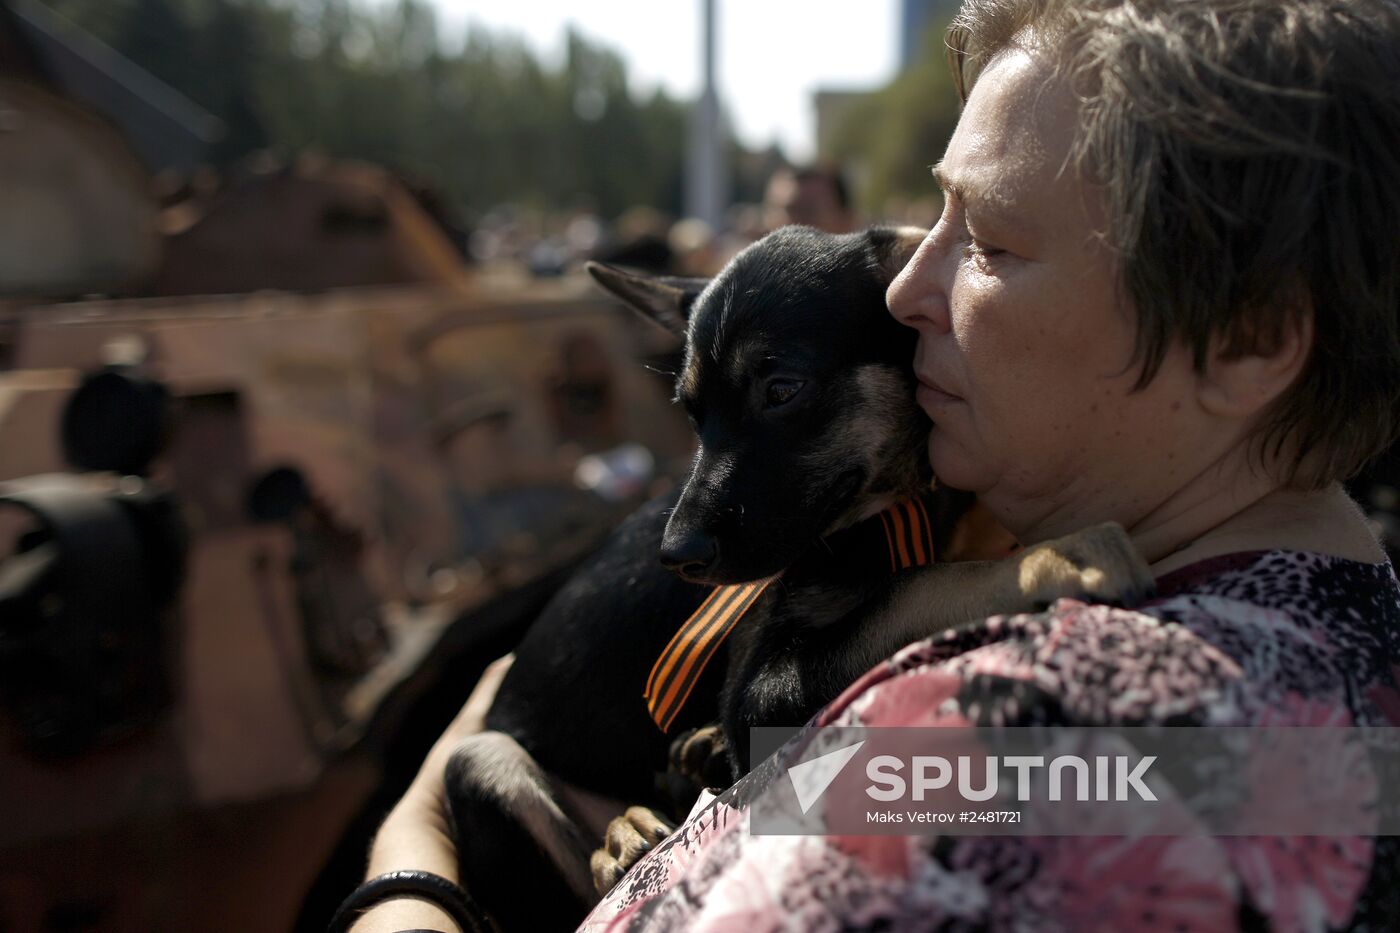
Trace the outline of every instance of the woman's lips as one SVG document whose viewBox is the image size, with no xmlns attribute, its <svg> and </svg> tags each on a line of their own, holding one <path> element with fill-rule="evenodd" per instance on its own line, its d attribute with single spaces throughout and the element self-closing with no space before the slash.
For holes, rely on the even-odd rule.
<svg viewBox="0 0 1400 933">
<path fill-rule="evenodd" d="M 946 391 L 921 375 L 918 379 L 918 387 L 916 391 L 916 399 L 921 406 L 927 410 L 933 407 L 945 405 L 949 403 L 962 401 L 962 399 Z"/>
</svg>

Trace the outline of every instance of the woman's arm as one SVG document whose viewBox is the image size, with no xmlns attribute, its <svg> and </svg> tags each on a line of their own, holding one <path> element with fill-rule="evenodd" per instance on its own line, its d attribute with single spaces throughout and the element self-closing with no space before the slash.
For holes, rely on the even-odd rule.
<svg viewBox="0 0 1400 933">
<path fill-rule="evenodd" d="M 450 833 L 444 779 L 445 768 L 454 749 L 466 737 L 483 730 L 485 715 L 505 674 L 514 659 L 509 654 L 488 666 L 461 711 L 430 750 L 410 788 L 384 821 L 371 847 L 366 879 L 393 871 L 413 869 L 431 872 L 458 883 L 457 858 Z M 420 928 L 455 933 L 459 928 L 446 913 L 428 902 L 406 898 L 388 900 L 366 912 L 352 928 L 353 933 L 389 933 Z"/>
</svg>

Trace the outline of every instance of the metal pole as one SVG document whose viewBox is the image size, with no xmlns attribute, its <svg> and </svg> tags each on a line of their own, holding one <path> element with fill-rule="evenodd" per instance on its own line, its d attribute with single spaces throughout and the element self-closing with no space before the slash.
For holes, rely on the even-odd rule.
<svg viewBox="0 0 1400 933">
<path fill-rule="evenodd" d="M 727 141 L 722 119 L 715 77 L 716 50 L 717 46 L 716 13 L 717 0 L 702 0 L 703 84 L 701 94 L 693 113 L 687 164 L 686 215 L 704 220 L 716 231 L 722 229 L 729 196 L 727 165 Z"/>
</svg>

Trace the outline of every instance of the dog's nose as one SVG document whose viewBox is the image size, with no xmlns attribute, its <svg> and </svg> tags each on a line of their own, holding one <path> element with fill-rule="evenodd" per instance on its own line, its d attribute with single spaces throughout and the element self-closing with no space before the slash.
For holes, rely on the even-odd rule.
<svg viewBox="0 0 1400 933">
<path fill-rule="evenodd" d="M 712 536 L 698 533 L 681 536 L 668 536 L 664 539 L 660 554 L 661 563 L 669 570 L 692 576 L 702 573 L 716 563 L 718 556 L 717 540 Z"/>
</svg>

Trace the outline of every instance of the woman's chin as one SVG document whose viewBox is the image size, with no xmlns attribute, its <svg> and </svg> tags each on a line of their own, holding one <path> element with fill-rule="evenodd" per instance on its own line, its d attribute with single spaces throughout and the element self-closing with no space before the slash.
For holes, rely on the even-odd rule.
<svg viewBox="0 0 1400 933">
<path fill-rule="evenodd" d="M 990 485 L 991 472 L 975 459 L 964 448 L 947 438 L 936 426 L 931 433 L 928 445 L 929 462 L 939 482 L 952 488 L 977 493 L 984 492 Z"/>
</svg>

